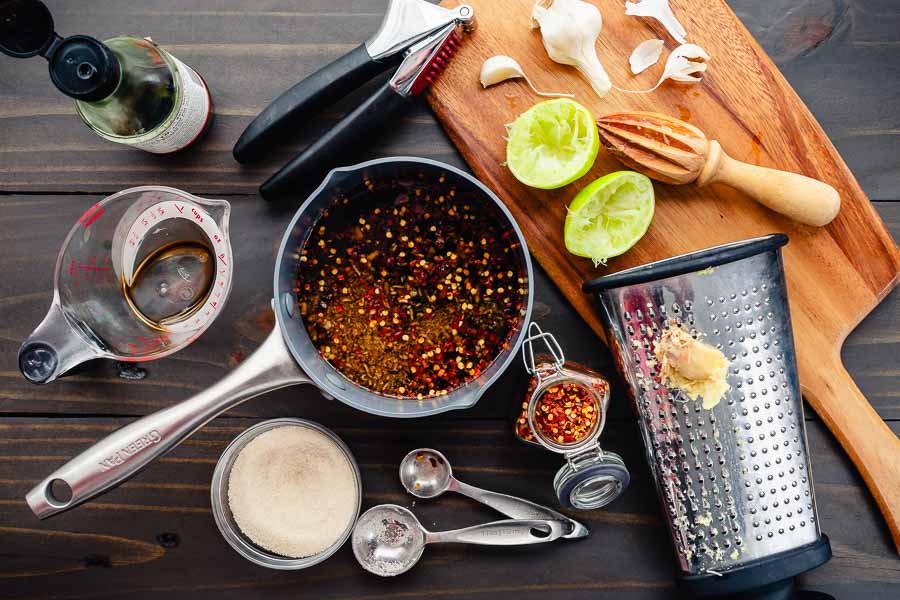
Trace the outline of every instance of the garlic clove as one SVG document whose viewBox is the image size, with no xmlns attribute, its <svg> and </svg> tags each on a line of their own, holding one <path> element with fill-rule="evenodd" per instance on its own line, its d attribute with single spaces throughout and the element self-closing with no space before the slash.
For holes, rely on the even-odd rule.
<svg viewBox="0 0 900 600">
<path fill-rule="evenodd" d="M 597 56 L 595 44 L 602 27 L 602 17 L 597 7 L 581 0 L 537 0 L 532 11 L 532 25 L 536 25 L 540 28 L 543 44 L 550 58 L 558 63 L 573 66 L 588 79 L 595 92 L 602 97 L 609 91 L 612 85 L 606 72 Z"/>
<path fill-rule="evenodd" d="M 657 88 L 666 78 L 676 81 L 689 83 L 701 81 L 700 77 L 693 77 L 693 73 L 705 72 L 707 68 L 706 62 L 699 62 L 699 60 L 707 61 L 711 60 L 708 54 L 699 46 L 695 44 L 682 44 L 671 53 L 667 60 L 663 76 L 657 84 Z"/>
<path fill-rule="evenodd" d="M 485 88 L 509 79 L 524 77 L 524 72 L 519 64 L 513 59 L 507 56 L 501 55 L 497 55 L 486 59 L 482 66 L 480 74 L 480 81 L 483 87 Z"/>
<path fill-rule="evenodd" d="M 646 17 L 654 18 L 663 25 L 671 36 L 680 44 L 684 44 L 686 40 L 686 30 L 678 20 L 674 14 L 669 4 L 668 0 L 639 0 L 636 2 L 625 1 L 626 15 Z"/>
<path fill-rule="evenodd" d="M 633 74 L 637 75 L 658 62 L 664 46 L 664 41 L 657 39 L 650 39 L 643 42 L 636 47 L 629 58 L 629 63 Z"/>
<path fill-rule="evenodd" d="M 654 91 L 668 79 L 684 83 L 695 83 L 702 80 L 692 74 L 707 71 L 707 62 L 699 62 L 711 60 L 710 56 L 699 46 L 694 44 L 682 44 L 672 51 L 667 59 L 664 71 L 659 80 L 653 87 L 647 90 L 628 90 L 615 88 L 619 91 L 627 93 L 648 93 Z"/>
<path fill-rule="evenodd" d="M 519 78 L 523 78 L 532 90 L 538 95 L 548 97 L 574 97 L 574 94 L 564 93 L 551 93 L 538 90 L 532 83 L 525 73 L 519 63 L 509 56 L 501 55 L 497 55 L 486 59 L 482 66 L 480 74 L 480 82 L 484 88 L 510 79 Z"/>
</svg>

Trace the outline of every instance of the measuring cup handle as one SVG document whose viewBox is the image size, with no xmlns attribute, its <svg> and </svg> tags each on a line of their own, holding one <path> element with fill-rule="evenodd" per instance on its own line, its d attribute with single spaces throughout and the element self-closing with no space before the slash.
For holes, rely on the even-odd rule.
<svg viewBox="0 0 900 600">
<path fill-rule="evenodd" d="M 283 340 L 280 330 L 277 326 L 260 347 L 237 368 L 215 385 L 180 403 L 139 419 L 101 440 L 64 465 L 28 492 L 26 500 L 33 512 L 41 519 L 69 509 L 123 482 L 172 449 L 213 418 L 246 400 L 268 391 L 310 381 L 292 357 Z"/>
<path fill-rule="evenodd" d="M 426 543 L 466 543 L 470 544 L 500 546 L 523 545 L 550 542 L 560 538 L 564 533 L 564 527 L 561 522 L 554 520 L 502 520 L 455 530 L 440 532 L 426 532 Z"/>
<path fill-rule="evenodd" d="M 58 292 L 55 292 L 53 302 L 44 319 L 21 346 L 18 355 L 19 369 L 29 382 L 37 384 L 50 383 L 77 365 L 92 359 L 105 355 L 96 345 L 89 344 L 80 333 L 75 330 L 65 315 L 60 305 Z"/>
<path fill-rule="evenodd" d="M 591 532 L 586 526 L 548 507 L 540 505 L 525 499 L 486 490 L 453 479 L 451 483 L 451 489 L 477 501 L 513 519 L 542 519 L 562 521 L 565 525 L 564 537 L 569 538 L 586 537 Z"/>
</svg>

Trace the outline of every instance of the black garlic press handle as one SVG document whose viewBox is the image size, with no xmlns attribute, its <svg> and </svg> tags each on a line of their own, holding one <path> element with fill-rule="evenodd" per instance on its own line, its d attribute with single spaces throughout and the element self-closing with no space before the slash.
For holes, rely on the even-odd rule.
<svg viewBox="0 0 900 600">
<path fill-rule="evenodd" d="M 371 58 L 364 43 L 344 56 L 318 70 L 289 89 L 267 106 L 246 128 L 235 145 L 233 151 L 234 158 L 241 163 L 251 162 L 262 158 L 275 142 L 297 128 L 302 122 L 302 117 L 308 117 L 322 108 L 340 99 L 378 74 L 385 71 L 399 60 L 400 55 L 381 61 L 376 61 Z"/>
<path fill-rule="evenodd" d="M 370 146 L 373 132 L 406 104 L 406 98 L 394 91 L 388 84 L 384 84 L 376 93 L 350 113 L 320 138 L 295 157 L 260 186 L 260 194 L 267 200 L 294 198 L 298 200 L 314 186 L 319 184 L 328 172 L 334 168 L 348 164 L 350 156 L 353 152 Z"/>
</svg>

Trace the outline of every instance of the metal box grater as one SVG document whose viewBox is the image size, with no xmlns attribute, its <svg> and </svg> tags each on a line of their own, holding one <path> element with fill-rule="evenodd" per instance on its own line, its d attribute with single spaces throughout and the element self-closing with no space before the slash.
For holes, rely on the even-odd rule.
<svg viewBox="0 0 900 600">
<path fill-rule="evenodd" d="M 790 594 L 792 576 L 824 562 L 831 556 L 826 537 L 821 534 L 816 510 L 780 247 L 787 242 L 787 236 L 775 235 L 704 250 L 641 266 L 586 283 L 584 288 L 598 296 L 611 348 L 636 409 L 648 459 L 672 539 L 682 580 L 697 594 L 733 592 L 770 584 L 774 572 Z M 729 362 L 728 393 L 714 409 L 704 409 L 700 400 L 691 400 L 678 389 L 667 389 L 659 379 L 653 350 L 656 339 L 672 324 L 682 325 L 694 336 L 722 350 Z"/>
</svg>

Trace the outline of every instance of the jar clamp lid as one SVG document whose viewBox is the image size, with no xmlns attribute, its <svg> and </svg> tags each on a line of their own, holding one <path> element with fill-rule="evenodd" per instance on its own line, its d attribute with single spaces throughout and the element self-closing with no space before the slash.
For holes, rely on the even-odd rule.
<svg viewBox="0 0 900 600">
<path fill-rule="evenodd" d="M 599 445 L 599 438 L 604 428 L 606 416 L 606 398 L 592 385 L 590 376 L 565 368 L 565 359 L 562 349 L 553 335 L 543 331 L 537 323 L 529 324 L 528 337 L 524 340 L 522 352 L 526 370 L 535 378 L 536 384 L 529 400 L 526 412 L 528 423 L 535 441 L 551 451 L 565 455 L 566 461 L 554 478 L 554 487 L 560 504 L 566 508 L 579 509 L 594 509 L 607 505 L 621 495 L 629 484 L 630 476 L 621 457 L 611 452 L 604 452 Z M 579 437 L 568 441 L 559 437 L 555 439 L 541 427 L 536 418 L 538 411 L 547 408 L 540 402 L 548 390 L 558 390 L 567 386 L 577 386 L 590 403 L 587 414 L 594 414 L 590 428 Z M 538 365 L 534 350 L 535 342 L 542 342 L 552 358 L 552 363 Z"/>
</svg>

